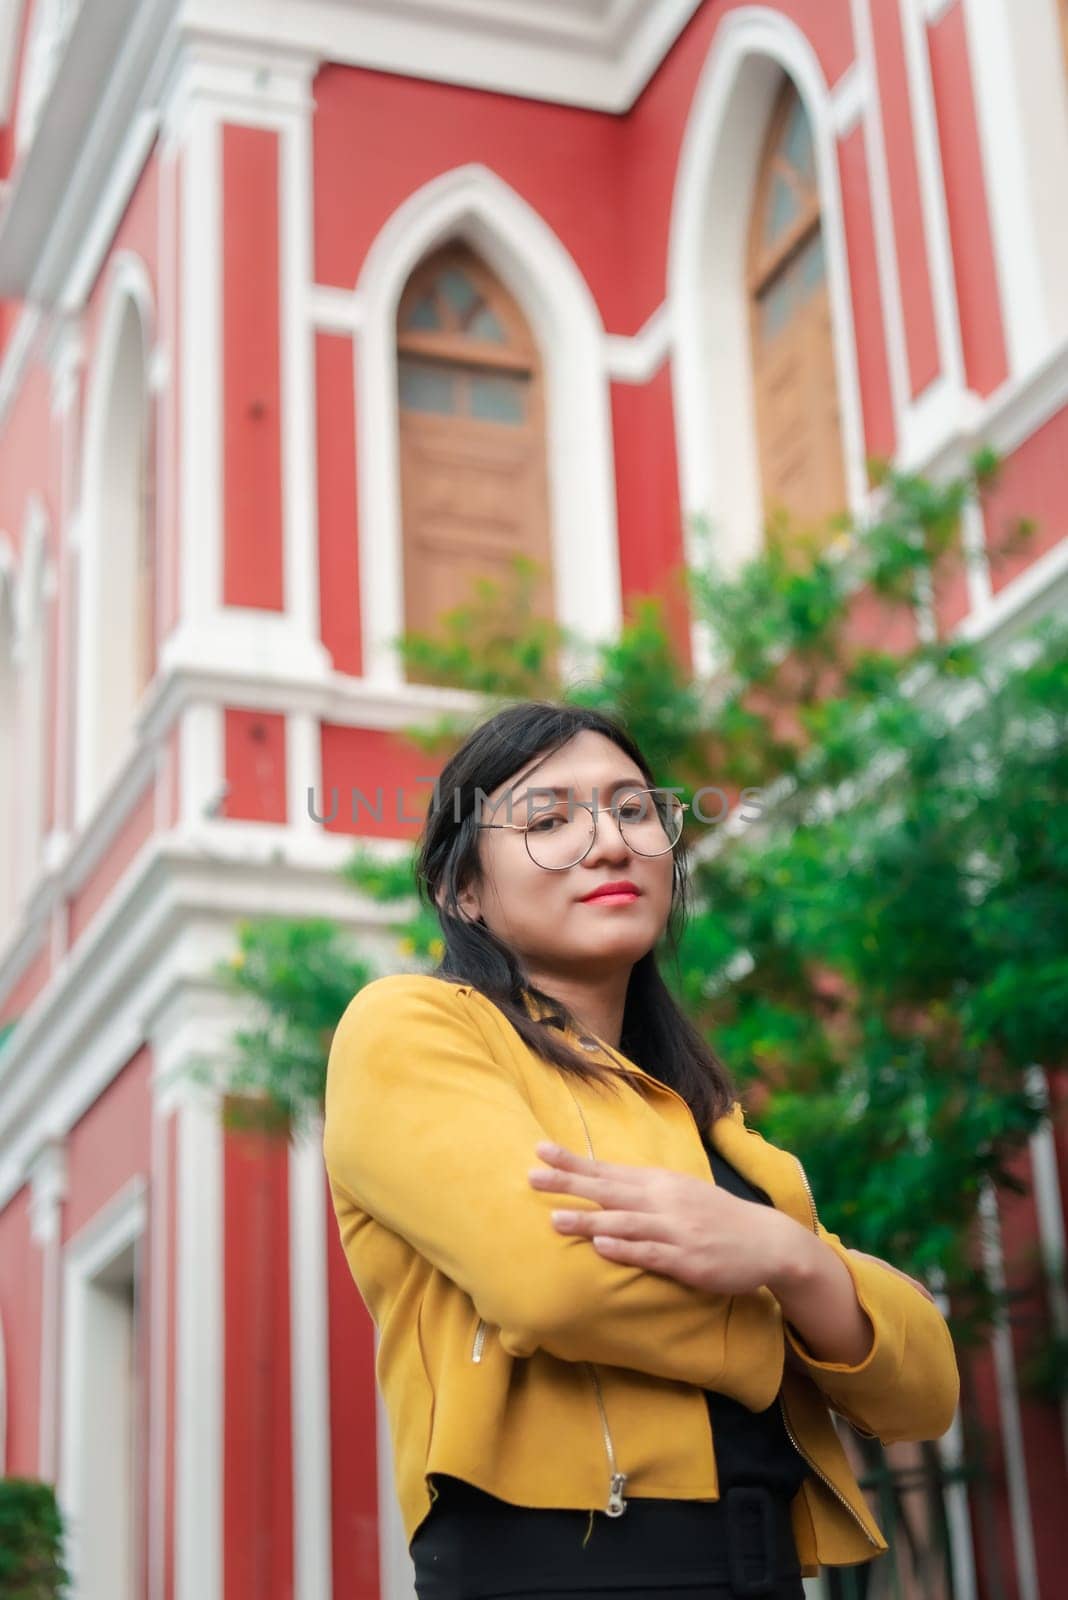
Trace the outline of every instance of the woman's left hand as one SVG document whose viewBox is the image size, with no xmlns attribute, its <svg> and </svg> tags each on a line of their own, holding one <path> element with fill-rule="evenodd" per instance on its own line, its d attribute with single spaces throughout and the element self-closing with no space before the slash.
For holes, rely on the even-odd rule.
<svg viewBox="0 0 1068 1600">
<path fill-rule="evenodd" d="M 529 1181 L 535 1189 L 593 1200 L 600 1209 L 582 1208 L 571 1213 L 572 1220 L 552 1217 L 559 1233 L 588 1237 L 603 1257 L 663 1274 L 705 1292 L 731 1294 L 752 1292 L 765 1285 L 772 1290 L 795 1254 L 813 1237 L 797 1223 L 776 1208 L 739 1198 L 711 1182 L 655 1167 L 638 1167 L 592 1160 L 547 1143 L 538 1143 L 535 1153 L 548 1165 L 529 1171 Z"/>
</svg>

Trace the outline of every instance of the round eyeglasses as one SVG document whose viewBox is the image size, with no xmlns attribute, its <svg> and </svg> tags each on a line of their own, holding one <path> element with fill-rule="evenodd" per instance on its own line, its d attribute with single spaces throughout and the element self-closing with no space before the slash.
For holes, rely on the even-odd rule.
<svg viewBox="0 0 1068 1600">
<path fill-rule="evenodd" d="M 475 823 L 476 828 L 494 828 L 522 832 L 529 857 L 535 865 L 550 871 L 565 870 L 583 860 L 593 846 L 596 835 L 595 806 L 566 798 L 540 810 L 525 823 Z M 625 792 L 615 799 L 610 806 L 596 808 L 610 811 L 628 848 L 641 855 L 658 856 L 674 849 L 682 833 L 685 811 L 690 808 L 668 789 L 649 788 Z"/>
</svg>

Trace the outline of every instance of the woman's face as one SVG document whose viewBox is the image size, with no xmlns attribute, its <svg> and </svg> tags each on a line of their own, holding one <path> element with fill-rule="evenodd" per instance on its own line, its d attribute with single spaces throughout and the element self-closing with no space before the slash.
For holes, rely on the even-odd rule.
<svg viewBox="0 0 1068 1600">
<path fill-rule="evenodd" d="M 594 843 L 583 860 L 562 870 L 545 870 L 529 857 L 522 832 L 499 827 L 480 829 L 481 883 L 462 892 L 459 905 L 473 920 L 481 916 L 490 930 L 510 945 L 535 971 L 599 976 L 631 966 L 657 944 L 666 926 L 672 899 L 673 851 L 653 856 L 634 851 L 623 839 L 610 806 L 621 788 L 648 788 L 643 772 L 619 746 L 602 735 L 585 729 L 553 753 L 526 764 L 481 803 L 480 821 L 523 824 L 533 815 L 545 839 L 555 826 L 550 817 L 566 815 L 569 789 L 572 802 L 598 800 Z M 627 879 L 638 892 L 634 899 L 586 899 L 598 886 Z M 572 814 L 586 825 L 590 816 L 575 805 Z M 560 788 L 559 805 L 545 791 Z M 530 838 L 537 850 L 539 837 Z M 511 815 L 506 802 L 511 793 Z"/>
</svg>

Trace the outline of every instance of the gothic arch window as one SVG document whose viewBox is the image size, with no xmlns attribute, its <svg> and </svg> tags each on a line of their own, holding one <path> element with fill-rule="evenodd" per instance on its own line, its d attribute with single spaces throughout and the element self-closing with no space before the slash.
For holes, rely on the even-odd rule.
<svg viewBox="0 0 1068 1600">
<path fill-rule="evenodd" d="M 154 674 L 156 649 L 156 533 L 152 415 L 146 333 L 141 308 L 132 294 L 122 293 L 115 304 L 91 404 L 87 454 L 87 514 L 85 543 L 81 553 L 81 627 L 84 643 L 80 710 L 79 821 L 84 818 L 133 742 L 135 710 Z"/>
<path fill-rule="evenodd" d="M 847 505 L 837 383 L 819 194 L 811 126 L 795 86 L 787 77 L 775 103 L 759 164 L 748 241 L 748 280 L 754 401 L 765 521 L 773 526 L 784 512 L 799 530 L 815 526 Z"/>
<path fill-rule="evenodd" d="M 530 604 L 536 617 L 554 616 L 543 371 L 538 348 L 518 304 L 484 262 L 467 246 L 453 241 L 417 266 L 401 296 L 396 323 L 403 545 L 404 629 L 434 633 L 444 612 L 471 600 L 474 580 L 483 576 L 507 583 L 513 558 L 523 555 L 537 566 Z M 408 667 L 408 681 L 421 681 L 415 669 Z"/>
</svg>

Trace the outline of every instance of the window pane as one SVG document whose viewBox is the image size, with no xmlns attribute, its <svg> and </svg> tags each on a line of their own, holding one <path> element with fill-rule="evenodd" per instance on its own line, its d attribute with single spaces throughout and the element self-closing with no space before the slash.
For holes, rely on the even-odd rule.
<svg viewBox="0 0 1068 1600">
<path fill-rule="evenodd" d="M 506 334 L 495 313 L 487 306 L 482 304 L 468 324 L 467 331 L 471 337 L 485 341 L 503 344 L 507 342 Z"/>
<path fill-rule="evenodd" d="M 810 124 L 799 99 L 794 107 L 785 131 L 783 150 L 788 163 L 808 182 L 814 179 L 814 157 Z"/>
<path fill-rule="evenodd" d="M 773 180 L 771 194 L 769 198 L 764 233 L 765 243 L 770 244 L 780 237 L 799 216 L 799 207 L 796 195 L 783 178 L 776 174 Z"/>
<path fill-rule="evenodd" d="M 457 373 L 448 367 L 402 358 L 399 369 L 399 387 L 400 403 L 403 409 L 440 414 L 455 414 L 457 410 Z"/>
<path fill-rule="evenodd" d="M 430 330 L 439 330 L 441 326 L 441 321 L 437 306 L 432 296 L 427 295 L 421 298 L 409 312 L 404 326 L 409 329 Z"/>
<path fill-rule="evenodd" d="M 785 329 L 790 319 L 795 298 L 795 277 L 791 270 L 787 269 L 775 277 L 761 294 L 759 302 L 760 314 L 760 336 L 766 340 L 776 337 Z"/>
<path fill-rule="evenodd" d="M 445 271 L 438 281 L 438 290 L 455 310 L 462 321 L 467 315 L 478 303 L 480 296 L 466 275 L 456 268 L 450 268 Z"/>
<path fill-rule="evenodd" d="M 525 419 L 526 379 L 507 374 L 489 374 L 482 373 L 472 376 L 470 388 L 470 414 L 477 419 L 513 425 L 522 423 Z"/>
<path fill-rule="evenodd" d="M 824 283 L 826 272 L 822 235 L 822 231 L 817 231 L 812 239 L 801 252 L 797 264 L 798 277 L 800 281 L 802 298 L 806 298 Z"/>
</svg>

